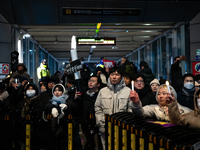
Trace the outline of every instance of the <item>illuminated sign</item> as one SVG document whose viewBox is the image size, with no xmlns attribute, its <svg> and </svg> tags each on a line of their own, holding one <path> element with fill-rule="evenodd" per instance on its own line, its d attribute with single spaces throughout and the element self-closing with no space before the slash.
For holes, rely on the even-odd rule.
<svg viewBox="0 0 200 150">
<path fill-rule="evenodd" d="M 128 16 L 126 15 L 131 16 L 140 16 L 141 9 L 140 8 L 126 9 L 97 9 L 99 8 L 95 9 L 91 9 L 75 8 L 63 8 L 63 15 L 123 15 Z"/>
<path fill-rule="evenodd" d="M 102 38 L 91 38 L 83 37 L 79 38 L 78 36 L 77 40 L 77 44 L 78 46 L 83 45 L 116 45 L 116 39 L 117 38 L 113 37 L 108 38 L 110 37 Z"/>
</svg>

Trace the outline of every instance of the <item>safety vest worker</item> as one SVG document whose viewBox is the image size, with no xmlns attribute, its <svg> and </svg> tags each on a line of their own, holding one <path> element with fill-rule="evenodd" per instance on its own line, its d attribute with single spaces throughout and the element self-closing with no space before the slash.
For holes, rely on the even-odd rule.
<svg viewBox="0 0 200 150">
<path fill-rule="evenodd" d="M 37 68 L 37 72 L 38 82 L 41 84 L 45 82 L 46 82 L 47 79 L 51 76 L 50 72 L 48 68 L 46 59 L 43 59 L 39 67 Z"/>
</svg>

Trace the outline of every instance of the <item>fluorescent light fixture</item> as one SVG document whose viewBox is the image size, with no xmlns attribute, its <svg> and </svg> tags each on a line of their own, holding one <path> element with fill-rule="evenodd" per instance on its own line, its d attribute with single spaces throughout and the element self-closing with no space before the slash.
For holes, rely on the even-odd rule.
<svg viewBox="0 0 200 150">
<path fill-rule="evenodd" d="M 30 34 L 24 34 L 24 36 L 28 38 L 29 36 L 30 38 Z"/>
<path fill-rule="evenodd" d="M 143 24 L 146 25 L 153 25 L 151 24 Z"/>
<path fill-rule="evenodd" d="M 114 24 L 117 25 L 121 25 L 123 24 L 117 23 Z"/>
</svg>

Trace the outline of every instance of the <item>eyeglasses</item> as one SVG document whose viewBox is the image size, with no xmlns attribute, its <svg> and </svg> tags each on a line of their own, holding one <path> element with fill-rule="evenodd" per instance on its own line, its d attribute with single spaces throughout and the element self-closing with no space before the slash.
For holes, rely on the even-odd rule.
<svg viewBox="0 0 200 150">
<path fill-rule="evenodd" d="M 135 80 L 136 83 L 140 83 L 138 82 L 143 83 L 145 82 L 142 80 Z"/>
</svg>

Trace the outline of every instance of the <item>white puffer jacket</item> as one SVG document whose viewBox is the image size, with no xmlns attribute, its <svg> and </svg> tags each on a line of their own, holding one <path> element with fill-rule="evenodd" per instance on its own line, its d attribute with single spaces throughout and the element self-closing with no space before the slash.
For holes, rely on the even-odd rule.
<svg viewBox="0 0 200 150">
<path fill-rule="evenodd" d="M 121 112 L 132 112 L 133 109 L 135 109 L 133 103 L 130 99 L 129 97 L 131 88 L 126 87 L 124 80 L 122 79 L 119 84 L 118 84 L 114 86 L 114 85 L 110 83 L 110 79 L 109 77 L 107 87 L 105 87 L 100 90 L 95 103 L 95 108 L 96 122 L 99 127 L 101 132 L 104 132 L 105 119 L 105 114 L 109 114 L 110 115 L 114 113 Z"/>
</svg>

